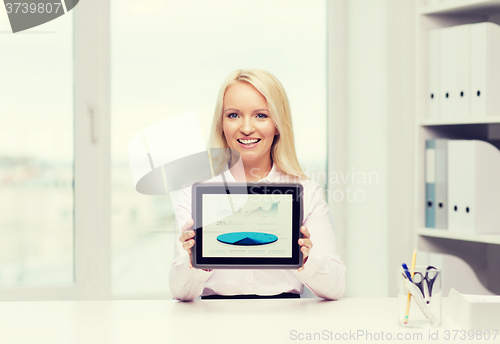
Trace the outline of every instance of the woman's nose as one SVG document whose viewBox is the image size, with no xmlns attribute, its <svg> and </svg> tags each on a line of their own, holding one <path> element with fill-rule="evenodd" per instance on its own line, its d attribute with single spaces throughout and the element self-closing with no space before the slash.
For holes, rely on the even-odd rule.
<svg viewBox="0 0 500 344">
<path fill-rule="evenodd" d="M 240 126 L 240 130 L 243 134 L 248 135 L 254 132 L 255 130 L 255 129 L 252 124 L 250 118 L 249 120 L 248 118 L 244 120 L 241 127 Z"/>
</svg>

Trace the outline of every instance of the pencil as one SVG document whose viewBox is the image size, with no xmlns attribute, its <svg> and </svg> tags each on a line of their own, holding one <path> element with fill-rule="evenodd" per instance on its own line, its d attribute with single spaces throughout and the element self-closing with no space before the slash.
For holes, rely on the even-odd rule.
<svg viewBox="0 0 500 344">
<path fill-rule="evenodd" d="M 409 292 L 408 294 L 406 310 L 404 324 L 407 324 L 408 320 L 410 304 L 411 300 L 411 293 Z M 411 277 L 413 278 L 415 270 L 416 260 L 417 251 L 415 247 L 413 254 L 411 268 Z"/>
</svg>

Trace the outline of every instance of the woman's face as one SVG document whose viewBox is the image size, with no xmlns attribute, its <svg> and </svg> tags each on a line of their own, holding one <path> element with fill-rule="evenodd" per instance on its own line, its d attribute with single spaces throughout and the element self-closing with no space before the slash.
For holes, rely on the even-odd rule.
<svg viewBox="0 0 500 344">
<path fill-rule="evenodd" d="M 245 82 L 240 82 L 231 86 L 227 90 L 224 97 L 223 106 L 223 131 L 229 147 L 239 152 L 243 161 L 255 161 L 258 159 L 270 159 L 270 151 L 274 138 L 278 131 L 269 115 L 266 98 L 250 84 Z"/>
</svg>

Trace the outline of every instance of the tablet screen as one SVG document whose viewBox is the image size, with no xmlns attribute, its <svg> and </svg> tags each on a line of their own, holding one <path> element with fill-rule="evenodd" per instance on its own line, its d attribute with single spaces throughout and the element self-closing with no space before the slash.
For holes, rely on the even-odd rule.
<svg viewBox="0 0 500 344">
<path fill-rule="evenodd" d="M 298 183 L 202 183 L 193 185 L 192 202 L 195 236 L 195 243 L 191 250 L 193 268 L 286 268 L 295 269 L 301 266 L 303 262 L 302 255 L 298 242 L 303 211 L 302 200 L 303 186 Z"/>
<path fill-rule="evenodd" d="M 293 237 L 292 232 L 292 215 L 293 195 L 286 194 L 203 194 L 202 209 L 203 233 L 202 256 L 208 258 L 236 257 L 241 258 L 269 258 L 273 257 L 292 258 Z"/>
</svg>

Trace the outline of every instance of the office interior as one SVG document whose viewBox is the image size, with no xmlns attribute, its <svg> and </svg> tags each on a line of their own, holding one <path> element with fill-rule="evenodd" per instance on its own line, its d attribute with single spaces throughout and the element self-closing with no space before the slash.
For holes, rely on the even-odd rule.
<svg viewBox="0 0 500 344">
<path fill-rule="evenodd" d="M 175 217 L 169 197 L 138 194 L 133 183 L 128 156 L 128 141 L 142 129 L 177 114 L 196 110 L 205 141 L 208 137 L 219 85 L 232 70 L 257 67 L 272 72 L 283 84 L 290 100 L 298 160 L 308 177 L 322 185 L 333 216 L 337 249 L 347 269 L 345 298 L 396 297 L 398 292 L 398 269 L 402 263 L 411 264 L 413 249 L 417 248 L 417 265 L 436 265 L 442 268 L 444 297 L 451 288 L 470 294 L 500 294 L 497 263 L 500 256 L 500 228 L 496 223 L 491 233 L 453 231 L 426 227 L 425 159 L 426 139 L 481 140 L 500 148 L 500 107 L 481 117 L 469 113 L 461 117 L 430 117 L 428 99 L 429 72 L 428 31 L 488 22 L 500 25 L 500 5 L 498 1 L 446 0 L 276 0 L 208 1 L 135 0 L 81 0 L 73 10 L 56 19 L 22 32 L 12 33 L 6 11 L 0 11 L 0 301 L 124 300 L 173 299 L 168 286 L 168 270 L 173 258 Z M 482 183 L 496 185 L 495 175 L 490 173 Z M 494 155 L 482 168 L 496 168 Z M 499 203 L 498 195 L 486 195 L 488 201 Z M 307 290 L 302 297 L 315 297 Z"/>
</svg>

